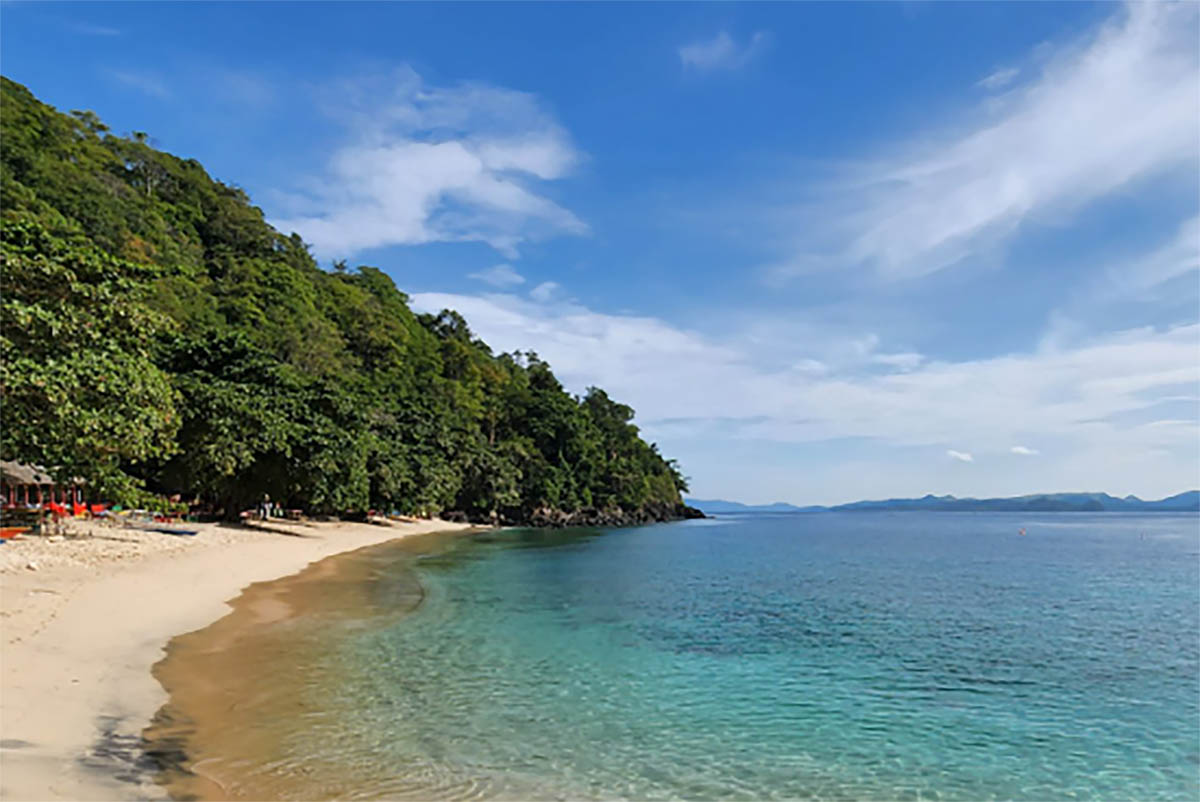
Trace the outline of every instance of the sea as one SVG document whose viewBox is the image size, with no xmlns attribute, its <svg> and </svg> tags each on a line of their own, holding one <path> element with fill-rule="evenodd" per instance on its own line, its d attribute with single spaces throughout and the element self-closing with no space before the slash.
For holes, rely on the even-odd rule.
<svg viewBox="0 0 1200 802">
<path fill-rule="evenodd" d="M 489 530 L 447 538 L 421 550 L 392 544 L 339 557 L 341 569 L 306 584 L 306 614 L 257 629 L 253 638 L 275 642 L 258 660 L 240 658 L 238 701 L 217 725 L 184 730 L 185 765 L 211 779 L 231 798 L 697 800 L 1195 800 L 1200 798 L 1200 516 L 1168 514 L 862 512 L 740 515 L 625 529 Z M 175 721 L 190 721 L 186 682 L 169 683 Z M 186 643 L 166 659 L 190 664 Z M 220 648 L 254 652 L 225 636 Z"/>
</svg>

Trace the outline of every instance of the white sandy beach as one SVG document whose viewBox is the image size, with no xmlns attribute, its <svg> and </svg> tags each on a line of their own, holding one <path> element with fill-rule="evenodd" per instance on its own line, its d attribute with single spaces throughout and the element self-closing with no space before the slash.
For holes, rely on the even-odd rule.
<svg viewBox="0 0 1200 802">
<path fill-rule="evenodd" d="M 248 585 L 289 575 L 324 557 L 410 535 L 468 527 L 438 520 L 386 525 L 356 524 L 271 524 L 273 532 L 203 523 L 199 536 L 187 537 L 96 527 L 92 538 L 51 542 L 36 538 L 4 544 L 0 555 L 0 800 L 117 799 L 163 797 L 162 790 L 133 769 L 140 734 L 167 696 L 150 671 L 170 637 L 206 626 L 229 610 L 226 603 Z M 119 775 L 139 776 L 136 789 Z"/>
</svg>

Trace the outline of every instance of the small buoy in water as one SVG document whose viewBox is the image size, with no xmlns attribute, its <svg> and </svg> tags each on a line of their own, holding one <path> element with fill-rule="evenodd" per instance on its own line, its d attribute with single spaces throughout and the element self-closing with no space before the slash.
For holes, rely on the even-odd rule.
<svg viewBox="0 0 1200 802">
<path fill-rule="evenodd" d="M 1026 535 L 1026 529 L 1024 528 L 1020 528 L 1018 533 L 1021 537 Z"/>
</svg>

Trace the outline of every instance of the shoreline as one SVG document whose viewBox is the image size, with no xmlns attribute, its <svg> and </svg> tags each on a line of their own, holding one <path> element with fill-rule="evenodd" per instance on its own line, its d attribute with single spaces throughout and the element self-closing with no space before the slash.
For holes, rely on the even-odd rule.
<svg viewBox="0 0 1200 802">
<path fill-rule="evenodd" d="M 396 563 L 446 551 L 446 542 L 464 533 L 443 531 L 332 555 L 278 580 L 251 585 L 231 602 L 231 612 L 209 626 L 172 638 L 153 673 L 170 697 L 143 734 L 146 750 L 157 758 L 160 782 L 172 798 L 200 800 L 347 798 L 369 783 L 324 750 L 295 752 L 290 744 L 310 728 L 325 729 L 325 693 L 341 684 L 340 668 L 331 668 L 325 657 L 339 649 L 345 636 L 385 626 L 414 612 L 423 603 L 427 591 L 412 571 L 396 572 Z M 382 571 L 387 576 L 384 596 L 375 596 Z"/>
<path fill-rule="evenodd" d="M 165 798 L 165 791 L 145 772 L 146 758 L 141 749 L 142 732 L 169 697 L 152 672 L 172 638 L 207 626 L 229 614 L 232 600 L 249 586 L 293 575 L 325 557 L 420 534 L 471 529 L 468 525 L 437 520 L 383 525 L 357 523 L 271 523 L 270 528 L 202 524 L 196 538 L 133 534 L 125 530 L 97 530 L 97 538 L 51 543 L 35 539 L 5 545 L 0 566 L 0 609 L 3 643 L 0 649 L 0 800 Z"/>
</svg>

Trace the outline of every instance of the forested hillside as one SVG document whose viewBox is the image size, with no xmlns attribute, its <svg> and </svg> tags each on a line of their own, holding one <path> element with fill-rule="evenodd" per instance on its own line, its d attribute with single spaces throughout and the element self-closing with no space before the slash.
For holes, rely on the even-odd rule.
<svg viewBox="0 0 1200 802">
<path fill-rule="evenodd" d="M 535 353 L 494 354 L 455 312 L 415 315 L 387 275 L 373 267 L 319 269 L 299 235 L 276 232 L 242 190 L 211 179 L 199 163 L 154 150 L 141 133 L 117 137 L 91 112 L 58 113 L 16 83 L 3 78 L 0 118 L 3 319 L 0 323 L 0 457 L 45 465 L 61 478 L 86 477 L 96 493 L 137 502 L 146 493 L 202 500 L 216 514 L 232 515 L 266 493 L 287 505 L 324 513 L 377 509 L 429 514 L 456 511 L 478 520 L 517 522 L 633 521 L 682 516 L 685 482 L 677 465 L 640 438 L 630 409 L 594 387 L 583 398 L 571 397 Z"/>
</svg>

